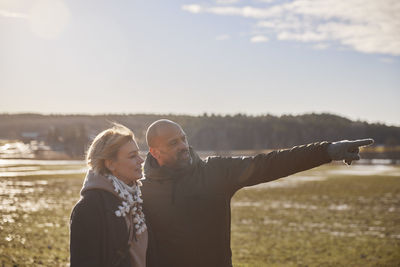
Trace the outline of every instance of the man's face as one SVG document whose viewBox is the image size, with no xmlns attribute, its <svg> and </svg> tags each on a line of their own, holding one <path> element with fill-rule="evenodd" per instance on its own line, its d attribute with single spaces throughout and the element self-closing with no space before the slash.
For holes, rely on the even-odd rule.
<svg viewBox="0 0 400 267">
<path fill-rule="evenodd" d="M 192 161 L 191 156 L 189 151 L 189 147 L 186 135 L 182 129 L 177 125 L 172 124 L 160 129 L 157 145 L 156 147 L 151 149 L 152 154 L 157 160 L 160 166 L 166 166 L 174 169 L 178 169 L 183 168 L 190 165 Z"/>
</svg>

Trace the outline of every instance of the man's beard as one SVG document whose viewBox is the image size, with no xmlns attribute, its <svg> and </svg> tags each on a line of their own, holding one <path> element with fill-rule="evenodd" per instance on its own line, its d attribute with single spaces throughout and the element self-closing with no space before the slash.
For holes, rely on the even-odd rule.
<svg viewBox="0 0 400 267">
<path fill-rule="evenodd" d="M 170 167 L 174 169 L 183 169 L 191 165 L 192 163 L 192 157 L 191 157 L 189 149 L 183 149 L 177 153 L 176 161 L 173 163 L 172 163 Z"/>
</svg>

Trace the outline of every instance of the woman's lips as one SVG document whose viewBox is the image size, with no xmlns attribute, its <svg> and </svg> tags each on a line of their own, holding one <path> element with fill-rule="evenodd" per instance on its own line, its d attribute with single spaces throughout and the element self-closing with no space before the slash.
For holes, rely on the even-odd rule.
<svg viewBox="0 0 400 267">
<path fill-rule="evenodd" d="M 140 167 L 142 166 L 138 167 L 135 169 L 135 173 L 136 172 L 141 175 L 142 175 L 142 167 Z"/>
</svg>

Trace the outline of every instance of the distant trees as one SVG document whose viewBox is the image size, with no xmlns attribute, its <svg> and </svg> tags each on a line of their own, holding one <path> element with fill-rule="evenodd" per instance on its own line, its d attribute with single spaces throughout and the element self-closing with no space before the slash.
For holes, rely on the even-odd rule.
<svg viewBox="0 0 400 267">
<path fill-rule="evenodd" d="M 287 147 L 307 143 L 324 140 L 333 141 L 343 139 L 355 139 L 373 137 L 377 144 L 384 145 L 400 145 L 400 127 L 391 127 L 379 124 L 369 124 L 365 122 L 355 122 L 342 117 L 330 114 L 309 114 L 297 116 L 284 116 L 278 117 L 269 115 L 261 116 L 246 116 L 240 114 L 233 116 L 227 116 L 195 117 L 188 123 L 181 121 L 182 125 L 188 134 L 192 145 L 198 149 L 204 150 L 257 149 L 271 149 Z"/>
<path fill-rule="evenodd" d="M 78 157 L 83 156 L 85 152 L 89 142 L 89 137 L 85 125 L 81 124 L 78 124 L 67 127 L 63 129 L 59 127 L 50 127 L 45 138 L 45 142 L 54 150 L 59 151 L 63 151 L 71 157 Z"/>
<path fill-rule="evenodd" d="M 252 116 L 240 114 L 223 116 L 211 114 L 204 114 L 200 116 L 143 114 L 125 115 L 106 114 L 93 116 L 85 115 L 50 115 L 28 114 L 0 114 L 0 139 L 21 139 L 23 132 L 37 133 L 39 141 L 44 141 L 55 150 L 64 152 L 73 157 L 82 156 L 93 137 L 101 131 L 111 126 L 111 122 L 121 123 L 132 129 L 141 149 L 147 149 L 145 141 L 145 132 L 148 126 L 154 121 L 161 118 L 171 119 L 181 124 L 188 136 L 191 145 L 198 150 L 211 150 L 215 151 L 228 150 L 271 149 L 283 148 L 301 144 L 324 140 L 333 141 L 343 139 L 354 139 L 371 137 L 375 139 L 377 145 L 393 146 L 400 145 L 400 127 L 387 126 L 382 124 L 371 124 L 359 121 L 352 121 L 346 118 L 330 114 L 306 114 L 297 116 L 287 115 L 278 117 L 270 115 Z"/>
</svg>

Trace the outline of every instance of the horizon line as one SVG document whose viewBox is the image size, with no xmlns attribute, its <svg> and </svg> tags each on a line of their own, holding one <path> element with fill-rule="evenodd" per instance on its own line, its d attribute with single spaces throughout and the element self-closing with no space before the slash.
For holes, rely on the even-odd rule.
<svg viewBox="0 0 400 267">
<path fill-rule="evenodd" d="M 280 118 L 287 116 L 291 116 L 295 117 L 307 115 L 331 115 L 343 118 L 353 122 L 365 122 L 369 124 L 375 124 L 384 125 L 390 127 L 400 127 L 400 124 L 396 124 L 388 123 L 380 121 L 368 121 L 364 119 L 352 119 L 345 115 L 325 111 L 323 112 L 315 112 L 293 113 L 284 113 L 279 115 L 271 113 L 250 113 L 246 112 L 224 113 L 211 112 L 193 113 L 172 113 L 174 112 L 166 113 L 150 113 L 146 112 L 128 113 L 121 112 L 109 113 L 94 112 L 92 113 L 83 112 L 77 113 L 66 113 L 26 112 L 0 112 L 0 116 L 3 115 L 29 115 L 52 116 L 116 116 L 148 115 L 158 116 L 178 116 L 199 117 L 203 117 L 204 115 L 211 116 L 221 117 L 242 115 L 250 117 L 255 117 L 270 116 Z"/>
</svg>

